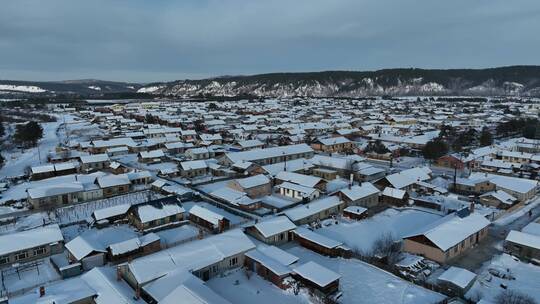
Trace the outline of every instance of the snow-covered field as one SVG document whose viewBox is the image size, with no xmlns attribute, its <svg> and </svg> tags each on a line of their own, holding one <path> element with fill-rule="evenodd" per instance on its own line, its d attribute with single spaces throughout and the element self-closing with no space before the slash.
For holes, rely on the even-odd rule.
<svg viewBox="0 0 540 304">
<path fill-rule="evenodd" d="M 241 268 L 228 274 L 227 276 L 213 279 L 207 282 L 208 286 L 231 303 L 238 304 L 289 304 L 309 304 L 310 302 L 305 296 L 301 295 L 296 296 L 292 293 L 280 289 L 268 281 L 263 279 L 257 275 L 252 274 L 249 280 L 245 273 Z"/>
<path fill-rule="evenodd" d="M 40 155 L 41 157 L 41 163 L 45 164 L 47 159 L 47 153 L 53 151 L 59 142 L 59 139 L 56 134 L 56 131 L 62 122 L 59 120 L 55 122 L 42 123 L 43 131 L 43 137 L 39 142 L 39 154 L 37 147 L 26 149 L 23 151 L 18 150 L 11 152 L 3 152 L 2 154 L 6 161 L 4 165 L 0 170 L 0 179 L 12 176 L 16 176 L 23 175 L 26 167 L 31 166 L 40 165 Z"/>
<path fill-rule="evenodd" d="M 37 268 L 33 267 L 19 272 L 19 274 L 12 269 L 3 272 L 3 285 L 9 293 L 22 290 L 27 290 L 36 287 L 45 283 L 55 281 L 61 279 L 61 276 L 56 271 L 48 258 L 46 259 L 38 260 L 39 264 Z"/>
<path fill-rule="evenodd" d="M 497 295 L 506 290 L 500 285 L 504 284 L 509 291 L 516 291 L 531 296 L 536 302 L 540 303 L 540 267 L 531 264 L 527 264 L 518 260 L 518 259 L 506 254 L 502 254 L 494 257 L 484 268 L 471 289 L 467 292 L 466 297 L 474 301 L 483 299 L 491 303 Z M 496 269 L 501 272 L 508 273 L 515 278 L 514 280 L 504 279 L 494 276 L 489 273 L 489 269 Z"/>
<path fill-rule="evenodd" d="M 0 84 L 0 90 L 11 91 L 25 92 L 32 93 L 41 93 L 46 92 L 46 90 L 36 86 L 16 85 L 4 84 Z"/>
<path fill-rule="evenodd" d="M 412 304 L 437 303 L 446 297 L 408 282 L 380 269 L 368 264 L 355 259 L 330 258 L 318 254 L 302 247 L 292 247 L 286 251 L 300 258 L 300 264 L 310 261 L 313 261 L 341 275 L 340 284 L 340 291 L 344 292 L 339 302 L 343 304 L 372 303 L 408 303 Z"/>
<path fill-rule="evenodd" d="M 395 209 L 388 209 L 368 219 L 357 221 L 352 221 L 345 219 L 340 219 L 338 224 L 325 227 L 317 230 L 317 232 L 328 237 L 342 242 L 354 249 L 358 249 L 364 252 L 369 252 L 377 239 L 383 235 L 390 233 L 395 239 L 399 239 L 421 227 L 429 224 L 441 218 L 440 215 L 418 210 L 410 209 L 405 209 L 401 210 Z"/>
</svg>

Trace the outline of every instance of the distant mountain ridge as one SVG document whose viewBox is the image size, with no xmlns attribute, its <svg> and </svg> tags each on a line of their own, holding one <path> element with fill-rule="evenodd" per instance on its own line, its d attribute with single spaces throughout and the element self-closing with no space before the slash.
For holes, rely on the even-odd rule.
<svg viewBox="0 0 540 304">
<path fill-rule="evenodd" d="M 277 73 L 242 76 L 226 76 L 197 80 L 181 80 L 169 82 L 158 82 L 144 85 L 129 83 L 88 80 L 57 82 L 30 82 L 0 81 L 0 91 L 6 91 L 4 85 L 19 85 L 34 86 L 46 91 L 42 92 L 26 92 L 26 94 L 45 94 L 69 92 L 84 95 L 94 96 L 106 93 L 136 93 L 154 96 L 185 97 L 218 96 L 232 97 L 237 96 L 288 97 L 343 97 L 352 98 L 376 95 L 404 96 L 409 95 L 441 95 L 500 96 L 540 96 L 540 66 L 510 66 L 505 67 L 482 69 L 386 69 L 374 71 L 332 71 L 297 73 Z"/>
</svg>

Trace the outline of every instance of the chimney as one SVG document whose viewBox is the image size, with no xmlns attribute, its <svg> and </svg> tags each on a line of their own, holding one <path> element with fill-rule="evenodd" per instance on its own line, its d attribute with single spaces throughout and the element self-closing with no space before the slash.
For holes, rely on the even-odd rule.
<svg viewBox="0 0 540 304">
<path fill-rule="evenodd" d="M 475 204 L 473 200 L 470 204 L 469 210 L 471 214 L 472 213 L 473 213 L 475 208 Z"/>
<path fill-rule="evenodd" d="M 40 298 L 45 296 L 45 288 L 44 286 L 40 286 L 39 290 L 39 294 Z"/>
</svg>

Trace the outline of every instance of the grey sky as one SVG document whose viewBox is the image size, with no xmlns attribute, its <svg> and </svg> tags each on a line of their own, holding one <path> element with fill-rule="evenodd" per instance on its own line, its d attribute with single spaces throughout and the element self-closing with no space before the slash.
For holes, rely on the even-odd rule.
<svg viewBox="0 0 540 304">
<path fill-rule="evenodd" d="M 452 68 L 472 68 L 524 64 L 540 64 L 540 0 L 454 0 L 450 1 L 428 0 L 213 0 L 151 0 L 145 1 L 85 0 L 5 0 L 0 5 L 0 79 L 51 80 L 93 78 L 144 82 L 238 74 L 250 74 L 285 71 L 364 70 L 399 67 Z"/>
</svg>

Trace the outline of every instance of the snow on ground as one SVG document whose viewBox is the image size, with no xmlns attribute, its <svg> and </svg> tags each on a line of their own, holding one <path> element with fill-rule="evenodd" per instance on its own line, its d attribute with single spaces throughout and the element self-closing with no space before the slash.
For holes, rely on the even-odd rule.
<svg viewBox="0 0 540 304">
<path fill-rule="evenodd" d="M 203 207 L 221 215 L 229 219 L 231 225 L 234 225 L 242 223 L 249 221 L 241 216 L 235 215 L 225 210 L 206 202 L 198 202 L 188 201 L 190 202 L 186 202 L 182 203 L 183 208 L 186 210 L 186 214 L 194 205 L 197 205 Z"/>
<path fill-rule="evenodd" d="M 286 251 L 300 258 L 299 265 L 309 261 L 313 261 L 341 275 L 340 284 L 340 290 L 343 294 L 338 301 L 343 304 L 370 303 L 408 303 L 412 304 L 437 303 L 446 297 L 408 282 L 380 269 L 368 264 L 355 259 L 330 258 L 321 255 L 302 247 L 295 246 Z"/>
<path fill-rule="evenodd" d="M 232 303 L 237 304 L 273 304 L 277 303 L 282 304 L 306 304 L 310 303 L 305 296 L 301 295 L 297 296 L 280 289 L 268 281 L 254 274 L 248 279 L 243 269 L 238 269 L 223 277 L 215 278 L 207 282 L 207 285 L 217 293 Z"/>
<path fill-rule="evenodd" d="M 15 85 L 6 84 L 0 84 L 0 90 L 13 91 L 23 92 L 36 93 L 41 93 L 46 92 L 46 90 L 36 86 Z"/>
<path fill-rule="evenodd" d="M 30 267 L 26 269 L 21 269 L 18 274 L 13 268 L 3 270 L 3 279 L 2 283 L 6 290 L 11 293 L 16 291 L 27 290 L 34 288 L 48 282 L 56 281 L 61 279 L 61 277 L 56 271 L 48 258 L 37 261 L 38 265 L 37 267 Z"/>
<path fill-rule="evenodd" d="M 199 232 L 198 228 L 194 226 L 190 225 L 184 225 L 182 226 L 156 232 L 156 234 L 160 237 L 162 245 L 169 247 L 179 244 L 198 236 Z"/>
<path fill-rule="evenodd" d="M 506 214 L 502 216 L 493 222 L 495 225 L 504 226 L 508 225 L 515 221 L 519 218 L 523 216 L 531 210 L 536 207 L 540 204 L 540 198 L 536 198 L 535 200 L 527 205 L 508 214 Z"/>
<path fill-rule="evenodd" d="M 503 284 L 507 286 L 507 290 L 511 291 L 514 290 L 530 296 L 534 298 L 536 302 L 540 302 L 540 267 L 531 264 L 527 264 L 518 260 L 518 259 L 506 254 L 502 254 L 494 257 L 484 268 L 471 289 L 467 292 L 466 297 L 475 301 L 482 299 L 494 303 L 494 298 L 501 292 L 506 290 L 500 286 Z M 504 279 L 494 276 L 489 273 L 489 269 L 495 269 L 506 274 L 508 269 L 510 275 L 515 278 L 514 280 Z"/>
<path fill-rule="evenodd" d="M 137 90 L 137 93 L 149 93 L 154 92 L 164 87 L 165 86 L 152 86 L 148 87 L 143 87 Z"/>
<path fill-rule="evenodd" d="M 383 235 L 390 233 L 396 239 L 400 239 L 407 234 L 412 233 L 421 227 L 429 224 L 441 218 L 440 215 L 413 209 L 405 209 L 401 210 L 395 209 L 388 209 L 368 219 L 357 221 L 352 221 L 345 219 L 341 219 L 339 224 L 325 227 L 317 230 L 317 232 L 328 237 L 342 242 L 354 249 L 358 249 L 365 252 L 369 252 L 377 239 Z"/>
<path fill-rule="evenodd" d="M 39 165 L 40 163 L 45 164 L 47 159 L 48 152 L 54 151 L 56 146 L 60 142 L 55 132 L 62 122 L 59 120 L 55 122 L 42 123 L 43 131 L 43 137 L 39 142 L 39 154 L 37 147 L 26 149 L 23 151 L 18 150 L 11 152 L 3 152 L 2 154 L 6 161 L 4 165 L 0 170 L 0 180 L 7 177 L 23 175 L 26 167 Z M 41 156 L 41 163 L 40 160 L 40 154 Z"/>
</svg>

